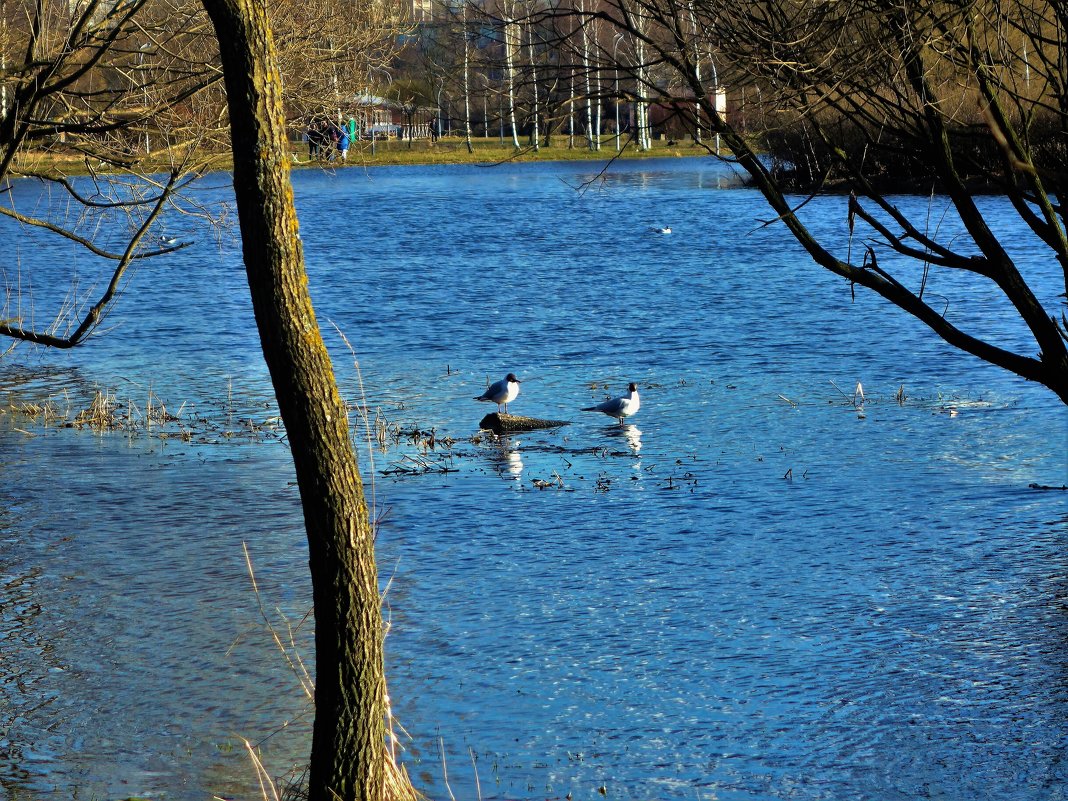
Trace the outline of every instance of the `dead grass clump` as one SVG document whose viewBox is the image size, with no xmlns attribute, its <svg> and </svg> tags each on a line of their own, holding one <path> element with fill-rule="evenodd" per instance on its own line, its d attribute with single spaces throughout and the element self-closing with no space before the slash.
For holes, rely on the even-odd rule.
<svg viewBox="0 0 1068 801">
<path fill-rule="evenodd" d="M 65 412 L 51 399 L 41 402 L 14 403 L 2 411 L 13 416 L 39 422 L 45 425 L 51 425 L 65 418 Z"/>
<path fill-rule="evenodd" d="M 165 404 L 153 391 L 149 391 L 143 408 L 138 406 L 132 398 L 122 401 L 110 390 L 102 390 L 98 389 L 88 407 L 82 410 L 66 423 L 66 427 L 87 428 L 97 431 L 105 431 L 150 432 L 153 427 L 162 427 L 179 421 L 179 416 L 168 412 Z"/>
<path fill-rule="evenodd" d="M 294 771 L 280 778 L 270 786 L 265 784 L 264 770 L 251 746 L 246 742 L 249 752 L 260 776 L 261 790 L 265 801 L 306 801 L 308 797 L 307 784 L 307 770 Z M 390 801 L 427 801 L 425 797 L 414 788 L 403 764 L 397 763 L 387 747 L 385 754 L 385 790 L 384 797 Z"/>
<path fill-rule="evenodd" d="M 121 427 L 117 410 L 119 405 L 114 395 L 109 391 L 98 390 L 89 406 L 78 413 L 67 425 L 76 428 L 89 428 L 100 431 L 110 431 Z"/>
</svg>

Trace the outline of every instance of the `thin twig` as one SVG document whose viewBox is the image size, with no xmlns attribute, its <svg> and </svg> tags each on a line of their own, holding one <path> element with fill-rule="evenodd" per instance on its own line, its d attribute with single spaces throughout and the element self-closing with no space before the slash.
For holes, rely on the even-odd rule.
<svg viewBox="0 0 1068 801">
<path fill-rule="evenodd" d="M 241 738 L 247 750 L 255 769 L 260 786 L 261 794 L 266 801 L 280 801 L 276 788 L 272 779 L 259 758 L 250 742 L 247 739 Z M 268 794 L 268 787 L 271 792 Z"/>
<path fill-rule="evenodd" d="M 478 801 L 482 801 L 479 776 L 477 768 L 476 756 L 473 748 L 469 746 L 469 750 L 472 762 L 473 770 L 476 786 L 476 792 Z"/>
<path fill-rule="evenodd" d="M 441 756 L 443 772 L 444 782 L 449 794 L 451 801 L 456 801 L 455 797 L 449 783 L 448 779 L 446 761 L 443 742 L 443 738 L 439 736 L 439 747 Z"/>
</svg>

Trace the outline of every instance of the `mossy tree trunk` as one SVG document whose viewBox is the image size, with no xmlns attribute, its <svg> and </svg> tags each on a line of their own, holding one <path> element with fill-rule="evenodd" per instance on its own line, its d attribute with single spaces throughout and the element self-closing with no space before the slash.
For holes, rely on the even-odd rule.
<svg viewBox="0 0 1068 801">
<path fill-rule="evenodd" d="M 289 156 L 278 72 L 263 0 L 202 0 L 219 39 L 232 131 L 234 178 L 245 265 L 262 346 L 293 455 L 308 538 L 315 615 L 316 705 L 308 788 L 310 801 L 380 801 L 384 794 L 384 680 L 381 615 L 371 526 L 355 455 L 350 442 L 346 413 L 311 303 L 289 176 Z"/>
</svg>

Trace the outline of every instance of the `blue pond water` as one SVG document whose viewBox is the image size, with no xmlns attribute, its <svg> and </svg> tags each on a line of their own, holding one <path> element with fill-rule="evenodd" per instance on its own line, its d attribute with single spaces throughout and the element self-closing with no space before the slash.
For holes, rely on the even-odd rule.
<svg viewBox="0 0 1068 801">
<path fill-rule="evenodd" d="M 313 295 L 346 397 L 390 426 L 416 427 L 456 441 L 451 447 L 363 446 L 361 457 L 382 523 L 377 547 L 389 618 L 388 679 L 409 773 L 432 798 L 587 799 L 665 799 L 921 799 L 1042 801 L 1068 798 L 1068 510 L 1063 493 L 1028 489 L 1068 481 L 1068 412 L 1051 393 L 946 347 L 901 313 L 815 267 L 778 227 L 762 227 L 768 208 L 714 161 L 685 160 L 616 165 L 603 177 L 593 165 L 409 168 L 298 173 L 294 179 Z M 298 683 L 265 628 L 246 571 L 246 543 L 267 615 L 310 657 L 308 558 L 284 437 L 270 433 L 274 410 L 233 233 L 175 213 L 166 228 L 194 246 L 140 266 L 98 338 L 70 354 L 20 348 L 0 359 L 4 400 L 45 399 L 75 411 L 103 388 L 141 414 L 151 398 L 182 418 L 190 439 L 61 429 L 5 414 L 0 422 L 0 784 L 7 799 L 252 797 L 255 776 L 240 737 L 255 742 L 272 774 L 298 764 L 308 749 L 308 711 Z M 82 292 L 100 279 L 96 262 L 6 229 L 6 283 L 32 289 L 35 317 L 48 320 L 76 271 Z M 927 279 L 955 322 L 1013 347 L 1026 340 L 993 294 L 941 270 Z M 487 406 L 471 399 L 510 370 L 524 381 L 512 412 L 573 421 L 570 426 L 500 442 L 474 436 Z M 1063 292 L 1056 269 L 1005 214 L 1002 227 L 1043 298 Z M 643 408 L 627 427 L 579 410 L 632 382 L 640 384 Z M 843 200 L 819 198 L 804 211 L 845 252 Z M 197 199 L 209 207 L 231 196 L 222 176 L 202 182 Z M 13 199 L 23 209 L 49 206 L 35 185 L 18 185 Z M 930 219 L 951 235 L 937 199 Z M 862 415 L 852 403 L 858 381 L 866 394 Z M 926 213 L 927 198 L 898 199 Z"/>
</svg>

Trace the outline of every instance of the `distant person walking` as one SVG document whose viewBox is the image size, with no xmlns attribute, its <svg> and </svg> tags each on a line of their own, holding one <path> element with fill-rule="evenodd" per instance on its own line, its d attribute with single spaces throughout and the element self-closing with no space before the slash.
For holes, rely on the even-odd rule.
<svg viewBox="0 0 1068 801">
<path fill-rule="evenodd" d="M 347 162 L 347 155 L 350 145 L 350 136 L 347 128 L 343 126 L 339 130 L 337 142 L 337 148 L 340 158 L 343 163 Z"/>
<path fill-rule="evenodd" d="M 332 144 L 330 134 L 329 121 L 324 118 L 313 120 L 308 130 L 309 150 L 309 158 L 315 160 L 320 160 L 329 156 L 329 150 Z"/>
</svg>

